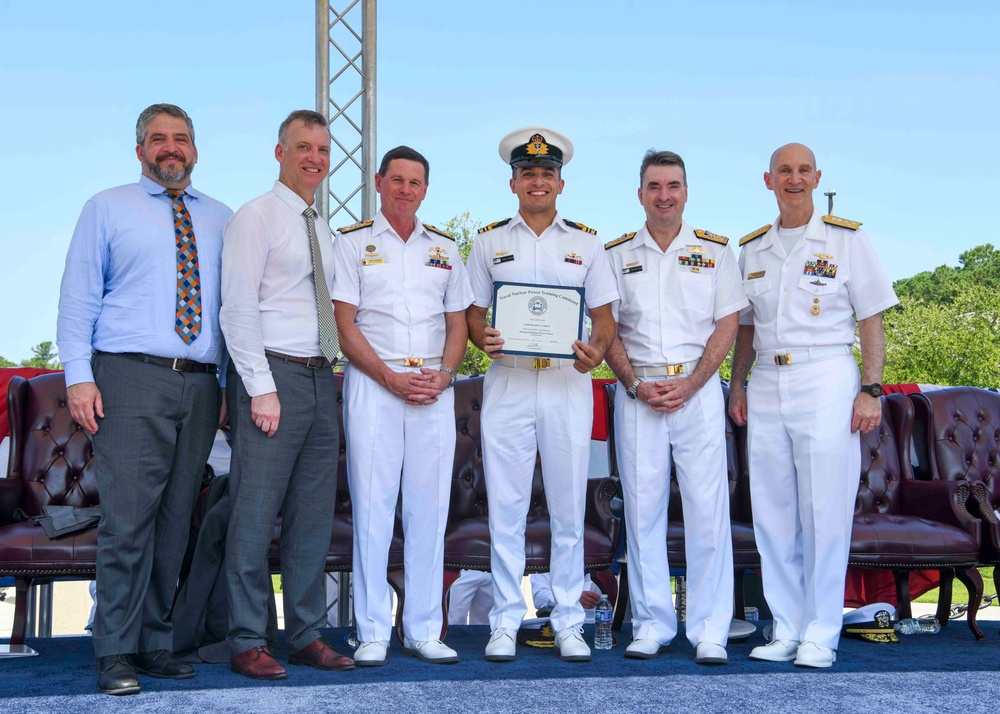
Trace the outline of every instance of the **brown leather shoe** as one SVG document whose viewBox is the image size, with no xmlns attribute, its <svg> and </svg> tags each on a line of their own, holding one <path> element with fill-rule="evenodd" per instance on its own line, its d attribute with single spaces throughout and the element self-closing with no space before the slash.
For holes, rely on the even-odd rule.
<svg viewBox="0 0 1000 714">
<path fill-rule="evenodd" d="M 354 661 L 350 658 L 339 654 L 321 639 L 317 639 L 302 649 L 289 655 L 288 662 L 292 665 L 307 665 L 321 670 L 338 671 L 352 670 L 355 666 Z"/>
<path fill-rule="evenodd" d="M 273 657 L 267 648 L 263 646 L 259 646 L 231 658 L 231 665 L 232 671 L 252 679 L 269 680 L 277 680 L 286 679 L 287 675 L 284 669 Z"/>
</svg>

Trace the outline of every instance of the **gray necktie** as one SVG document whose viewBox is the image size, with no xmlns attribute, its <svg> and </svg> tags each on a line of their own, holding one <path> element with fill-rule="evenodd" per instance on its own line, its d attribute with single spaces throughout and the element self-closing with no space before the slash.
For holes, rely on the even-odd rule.
<svg viewBox="0 0 1000 714">
<path fill-rule="evenodd" d="M 337 362 L 337 357 L 340 350 L 337 330 L 329 292 L 322 261 L 315 224 L 316 211 L 311 207 L 307 207 L 303 213 L 306 218 L 309 236 L 318 313 L 320 348 L 324 356 L 333 363 Z"/>
</svg>

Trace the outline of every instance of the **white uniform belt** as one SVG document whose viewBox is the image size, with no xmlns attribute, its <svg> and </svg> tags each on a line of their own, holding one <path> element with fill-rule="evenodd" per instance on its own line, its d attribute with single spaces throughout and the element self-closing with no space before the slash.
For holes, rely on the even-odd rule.
<svg viewBox="0 0 1000 714">
<path fill-rule="evenodd" d="M 829 346 L 820 346 L 809 348 L 794 348 L 762 351 L 757 353 L 757 366 L 784 366 L 805 363 L 837 356 L 851 355 L 851 348 L 846 345 L 831 345 Z"/>
<path fill-rule="evenodd" d="M 420 367 L 432 364 L 441 364 L 443 360 L 443 357 L 434 357 L 420 358 L 412 357 L 397 359 L 388 359 L 384 360 L 385 364 L 400 365 L 407 367 Z"/>
<path fill-rule="evenodd" d="M 526 356 L 508 355 L 493 361 L 498 365 L 509 368 L 530 370 L 557 369 L 573 366 L 577 360 L 570 359 L 548 358 L 535 358 Z"/>
<path fill-rule="evenodd" d="M 633 370 L 636 376 L 646 378 L 665 376 L 679 376 L 692 374 L 701 359 L 669 365 L 644 367 L 634 367 Z"/>
</svg>

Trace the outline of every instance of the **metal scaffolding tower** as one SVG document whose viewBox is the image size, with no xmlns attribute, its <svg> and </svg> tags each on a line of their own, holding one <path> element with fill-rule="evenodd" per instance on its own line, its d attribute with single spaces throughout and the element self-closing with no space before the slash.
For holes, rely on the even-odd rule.
<svg viewBox="0 0 1000 714">
<path fill-rule="evenodd" d="M 376 167 L 376 0 L 316 0 L 316 109 L 329 119 L 331 135 L 331 170 L 318 193 L 317 207 L 319 214 L 335 228 L 371 218 L 376 210 L 374 183 Z M 330 574 L 327 599 L 330 625 L 347 625 L 352 616 L 350 573 Z"/>
<path fill-rule="evenodd" d="M 371 218 L 376 210 L 373 178 L 376 168 L 376 0 L 317 0 L 316 5 L 316 110 L 329 118 L 332 138 L 330 174 L 319 193 L 318 212 L 335 227 Z"/>
</svg>

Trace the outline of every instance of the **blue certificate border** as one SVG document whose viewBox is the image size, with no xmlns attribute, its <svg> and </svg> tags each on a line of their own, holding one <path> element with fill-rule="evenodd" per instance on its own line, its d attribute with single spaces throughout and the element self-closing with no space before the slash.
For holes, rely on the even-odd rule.
<svg viewBox="0 0 1000 714">
<path fill-rule="evenodd" d="M 577 339 L 582 339 L 585 306 L 585 291 L 584 287 L 515 282 L 495 281 L 493 287 L 492 301 L 493 309 L 490 326 L 495 328 L 495 320 L 498 290 L 502 287 L 509 286 L 566 291 L 576 291 L 580 296 L 580 310 L 577 328 Z M 534 357 L 545 357 L 563 359 L 578 359 L 576 353 L 571 350 L 567 353 L 529 352 L 503 349 L 502 354 L 507 355 L 516 355 Z"/>
</svg>

